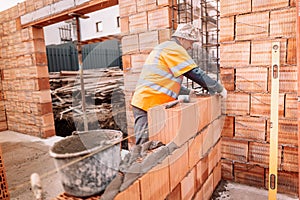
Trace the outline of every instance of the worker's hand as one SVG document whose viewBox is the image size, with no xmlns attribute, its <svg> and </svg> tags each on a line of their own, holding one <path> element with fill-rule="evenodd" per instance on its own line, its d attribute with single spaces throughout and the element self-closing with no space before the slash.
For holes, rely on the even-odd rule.
<svg viewBox="0 0 300 200">
<path fill-rule="evenodd" d="M 222 98 L 226 99 L 227 97 L 227 91 L 224 87 L 223 90 L 218 94 L 220 94 Z"/>
</svg>

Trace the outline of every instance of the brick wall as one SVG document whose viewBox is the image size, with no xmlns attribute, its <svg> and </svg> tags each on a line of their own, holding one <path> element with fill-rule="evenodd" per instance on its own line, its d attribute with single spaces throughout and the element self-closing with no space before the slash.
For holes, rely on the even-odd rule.
<svg viewBox="0 0 300 200">
<path fill-rule="evenodd" d="M 233 3 L 229 1 L 221 0 L 221 11 L 220 30 L 221 52 L 220 60 L 222 80 L 228 92 L 228 96 L 226 104 L 226 120 L 222 134 L 222 178 L 258 187 L 268 188 L 268 178 L 270 121 L 271 81 L 271 46 L 273 41 L 279 41 L 281 50 L 280 55 L 281 66 L 280 71 L 279 119 L 278 176 L 278 192 L 298 195 L 298 143 L 297 134 L 298 130 L 297 123 L 297 91 L 296 40 L 296 13 L 295 2 L 287 0 L 273 1 L 269 0 L 265 1 L 255 0 L 251 1 L 243 0 Z"/>
<path fill-rule="evenodd" d="M 49 78 L 47 65 L 46 52 L 43 29 L 39 28 L 29 27 L 22 29 L 20 19 L 21 16 L 39 9 L 49 3 L 42 0 L 34 1 L 28 0 L 0 13 L 0 53 L 1 83 L 0 130 L 5 130 L 7 129 L 23 133 L 40 137 L 48 137 L 55 134 L 54 124 L 50 92 Z M 48 2 L 53 4 L 53 1 Z"/>
</svg>

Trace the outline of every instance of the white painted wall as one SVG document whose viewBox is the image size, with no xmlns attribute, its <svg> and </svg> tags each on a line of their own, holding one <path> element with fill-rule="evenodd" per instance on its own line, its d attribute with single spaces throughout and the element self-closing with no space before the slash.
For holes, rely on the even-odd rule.
<svg viewBox="0 0 300 200">
<path fill-rule="evenodd" d="M 85 19 L 80 19 L 81 31 L 81 39 L 82 41 L 90 39 L 97 38 L 109 35 L 119 34 L 120 32 L 120 27 L 117 27 L 117 18 L 119 15 L 119 5 L 118 5 L 87 14 L 85 14 L 91 18 Z M 55 44 L 60 44 L 62 43 L 60 39 L 59 33 L 59 29 L 58 28 L 62 26 L 68 24 L 65 22 L 62 22 L 55 24 L 45 27 L 44 26 L 45 43 L 46 45 Z M 102 21 L 103 25 L 103 31 L 101 32 L 97 32 L 96 29 L 96 23 L 100 21 Z M 77 40 L 76 32 L 73 28 L 72 35 L 73 40 Z"/>
</svg>

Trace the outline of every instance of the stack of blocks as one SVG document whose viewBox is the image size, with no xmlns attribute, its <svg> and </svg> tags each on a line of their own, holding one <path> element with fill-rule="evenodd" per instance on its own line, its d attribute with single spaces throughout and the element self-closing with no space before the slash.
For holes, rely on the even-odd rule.
<svg viewBox="0 0 300 200">
<path fill-rule="evenodd" d="M 280 56 L 279 117 L 278 140 L 279 144 L 278 151 L 278 192 L 298 195 L 298 163 L 297 90 L 296 39 L 296 0 L 265 1 L 255 0 L 251 1 L 241 0 L 237 2 L 221 1 L 220 39 L 221 43 L 221 52 L 220 61 L 222 81 L 229 92 L 226 104 L 226 116 L 224 129 L 222 133 L 222 178 L 258 187 L 268 188 L 268 176 L 270 133 L 270 112 L 271 90 L 272 42 L 280 41 Z"/>
<path fill-rule="evenodd" d="M 9 195 L 7 182 L 6 178 L 5 169 L 3 161 L 2 150 L 0 145 L 0 199 L 3 200 L 8 200 L 10 199 L 10 195 Z"/>
</svg>

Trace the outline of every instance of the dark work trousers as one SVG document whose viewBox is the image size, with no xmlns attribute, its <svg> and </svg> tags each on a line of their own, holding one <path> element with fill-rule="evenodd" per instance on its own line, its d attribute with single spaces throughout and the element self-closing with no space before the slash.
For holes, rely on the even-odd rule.
<svg viewBox="0 0 300 200">
<path fill-rule="evenodd" d="M 134 130 L 136 141 L 136 145 L 142 144 L 148 141 L 149 140 L 148 127 L 148 121 L 147 112 L 141 109 L 134 106 L 132 106 L 133 110 L 134 120 Z"/>
</svg>

